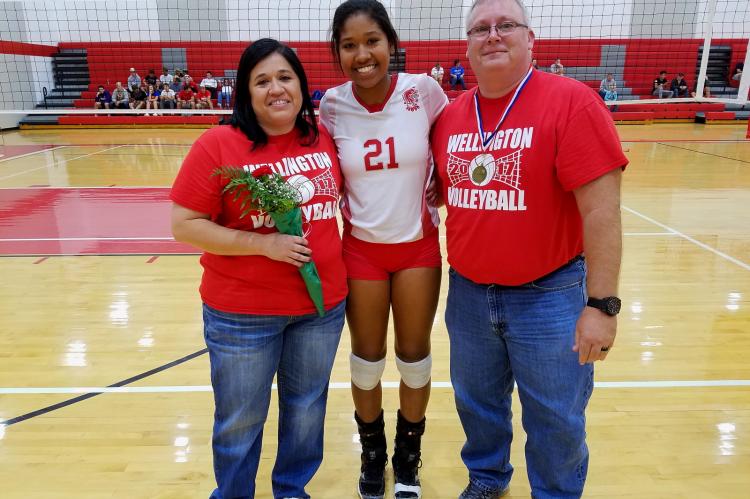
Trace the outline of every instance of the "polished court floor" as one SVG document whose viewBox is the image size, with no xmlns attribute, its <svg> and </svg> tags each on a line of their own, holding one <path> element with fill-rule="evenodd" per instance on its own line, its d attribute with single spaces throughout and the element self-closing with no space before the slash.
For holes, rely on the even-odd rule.
<svg viewBox="0 0 750 499">
<path fill-rule="evenodd" d="M 207 498 L 213 486 L 210 440 L 213 408 L 197 290 L 201 270 L 194 250 L 170 240 L 168 188 L 193 140 L 201 130 L 151 130 L 13 131 L 0 135 L 0 458 L 0 498 Z M 631 125 L 618 128 L 630 163 L 623 186 L 624 257 L 620 289 L 624 304 L 616 346 L 605 363 L 596 364 L 596 388 L 587 413 L 591 462 L 585 497 L 697 498 L 749 498 L 750 490 L 750 141 L 745 140 L 746 125 Z M 459 454 L 463 438 L 449 385 L 448 344 L 443 318 L 445 285 L 433 333 L 433 391 L 424 443 L 422 476 L 425 498 L 456 498 L 467 479 Z M 344 331 L 332 378 L 323 466 L 307 490 L 316 498 L 354 498 L 359 456 L 348 385 L 348 332 Z M 275 452 L 276 412 L 272 404 L 258 479 L 259 498 L 270 498 L 270 473 Z M 509 497 L 529 497 L 523 457 L 523 436 L 518 405 L 512 459 L 516 469 Z M 398 374 L 391 362 L 384 375 L 387 432 L 394 434 Z"/>
</svg>

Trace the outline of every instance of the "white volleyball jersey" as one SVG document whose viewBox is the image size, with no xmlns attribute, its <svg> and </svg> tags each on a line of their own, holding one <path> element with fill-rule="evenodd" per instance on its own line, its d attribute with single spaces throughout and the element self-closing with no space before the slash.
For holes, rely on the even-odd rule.
<svg viewBox="0 0 750 499">
<path fill-rule="evenodd" d="M 447 98 L 440 86 L 427 74 L 414 75 L 402 73 L 391 77 L 391 87 L 384 103 L 378 106 L 367 106 L 354 94 L 351 81 L 328 90 L 320 103 L 320 120 L 334 138 L 344 178 L 344 193 L 341 199 L 341 212 L 347 228 L 354 237 L 364 241 L 378 243 L 399 243 L 419 240 L 438 226 L 437 210 L 426 205 L 425 194 L 433 169 L 433 164 L 429 141 L 431 127 L 447 103 Z"/>
</svg>

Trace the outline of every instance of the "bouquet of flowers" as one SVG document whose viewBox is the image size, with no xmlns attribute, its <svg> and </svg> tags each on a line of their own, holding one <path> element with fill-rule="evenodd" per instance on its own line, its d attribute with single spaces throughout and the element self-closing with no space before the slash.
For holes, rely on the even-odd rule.
<svg viewBox="0 0 750 499">
<path fill-rule="evenodd" d="M 245 216 L 252 210 L 258 210 L 268 213 L 272 218 L 279 232 L 289 235 L 303 236 L 302 225 L 302 214 L 299 206 L 300 196 L 296 189 L 290 185 L 279 175 L 274 173 L 269 167 L 265 166 L 257 169 L 251 173 L 241 168 L 233 167 L 223 167 L 215 169 L 213 174 L 229 179 L 229 183 L 225 186 L 223 193 L 232 191 L 234 195 L 234 201 L 240 201 L 241 218 Z M 311 261 L 304 264 L 299 270 L 309 295 L 313 302 L 318 313 L 322 317 L 325 313 L 321 281 L 315 263 Z"/>
</svg>

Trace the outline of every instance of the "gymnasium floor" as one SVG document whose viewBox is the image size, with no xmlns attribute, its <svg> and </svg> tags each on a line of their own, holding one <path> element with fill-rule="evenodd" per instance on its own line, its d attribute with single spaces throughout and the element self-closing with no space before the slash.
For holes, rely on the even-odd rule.
<svg viewBox="0 0 750 499">
<path fill-rule="evenodd" d="M 210 443 L 213 408 L 197 290 L 200 272 L 196 250 L 170 240 L 168 188 L 198 130 L 151 130 L 13 131 L 0 135 L 0 485 L 2 498 L 207 498 L 213 486 Z M 591 465 L 585 497 L 696 498 L 750 498 L 750 140 L 745 140 L 746 124 L 730 125 L 631 125 L 618 127 L 630 165 L 623 179 L 624 256 L 620 289 L 624 304 L 616 346 L 605 363 L 597 364 L 597 385 L 588 410 Z M 459 454 L 463 438 L 449 384 L 447 336 L 443 320 L 445 285 L 433 331 L 433 391 L 424 443 L 422 477 L 425 499 L 457 497 L 467 479 Z M 332 376 L 324 465 L 307 490 L 316 498 L 354 498 L 360 458 L 348 386 L 348 333 L 345 329 Z M 273 402 L 258 480 L 258 498 L 270 498 L 270 476 L 275 451 L 276 413 Z M 509 497 L 529 497 L 523 457 L 524 436 L 517 416 L 512 458 L 516 468 Z M 384 376 L 387 432 L 394 434 L 398 376 L 391 362 Z"/>
</svg>

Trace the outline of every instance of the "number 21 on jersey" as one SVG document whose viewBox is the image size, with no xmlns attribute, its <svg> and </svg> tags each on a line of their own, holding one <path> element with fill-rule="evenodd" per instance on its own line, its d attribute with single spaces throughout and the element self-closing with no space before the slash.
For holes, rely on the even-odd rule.
<svg viewBox="0 0 750 499">
<path fill-rule="evenodd" d="M 394 138 L 390 137 L 383 142 L 388 146 L 389 160 L 388 165 L 385 165 L 381 162 L 373 162 L 381 155 L 383 148 L 383 144 L 380 140 L 374 139 L 367 140 L 363 146 L 366 150 L 366 153 L 364 157 L 364 164 L 366 171 L 372 171 L 381 170 L 385 168 L 392 169 L 400 167 L 395 158 L 395 153 Z"/>
</svg>

